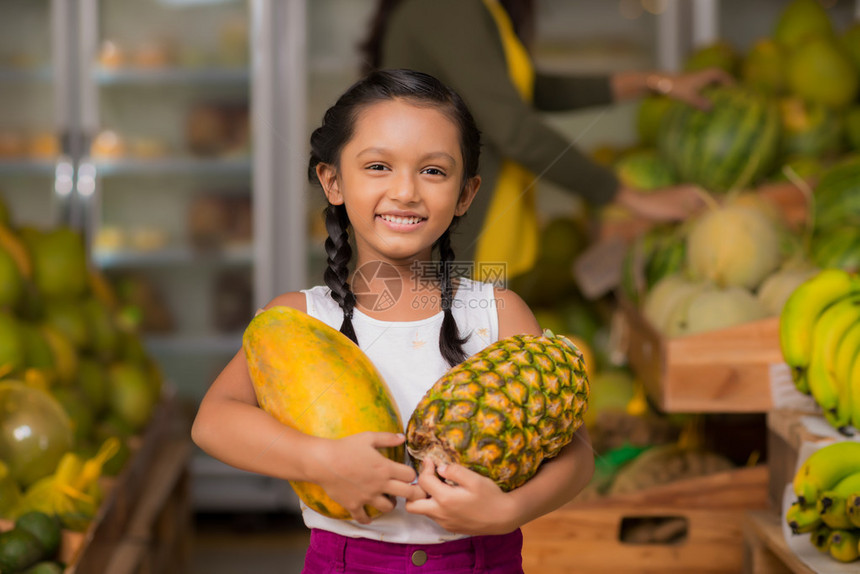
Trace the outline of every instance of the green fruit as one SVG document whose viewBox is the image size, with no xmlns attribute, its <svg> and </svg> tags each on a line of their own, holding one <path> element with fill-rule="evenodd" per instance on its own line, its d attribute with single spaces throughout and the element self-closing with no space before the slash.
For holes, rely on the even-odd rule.
<svg viewBox="0 0 860 574">
<path fill-rule="evenodd" d="M 64 334 L 73 344 L 78 349 L 84 349 L 89 348 L 91 341 L 90 326 L 86 312 L 79 301 L 52 300 L 45 303 L 45 322 Z"/>
<path fill-rule="evenodd" d="M 16 318 L 6 312 L 0 311 L 0 368 L 3 368 L 7 372 L 16 370 L 24 364 L 25 356 L 25 350 L 24 343 L 22 339 L 20 324 Z"/>
<path fill-rule="evenodd" d="M 120 335 L 110 311 L 105 305 L 95 298 L 88 298 L 82 304 L 83 308 L 87 315 L 92 339 L 92 348 L 93 354 L 103 361 L 110 361 L 117 357 L 120 349 Z"/>
<path fill-rule="evenodd" d="M 781 167 L 774 172 L 772 179 L 775 181 L 788 181 L 789 177 L 786 173 L 787 170 L 792 170 L 793 174 L 802 179 L 806 180 L 819 178 L 825 170 L 825 166 L 819 158 L 808 156 L 790 156 L 785 159 Z"/>
<path fill-rule="evenodd" d="M 92 434 L 94 426 L 94 413 L 79 389 L 75 388 L 58 387 L 51 390 L 53 396 L 60 403 L 70 420 L 76 445 L 88 439 Z"/>
<path fill-rule="evenodd" d="M 847 142 L 851 150 L 856 151 L 860 151 L 860 106 L 852 106 L 847 112 L 845 118 L 845 129 Z"/>
<path fill-rule="evenodd" d="M 60 523 L 56 516 L 50 515 L 36 511 L 31 511 L 20 516 L 15 522 L 15 527 L 26 531 L 30 533 L 38 540 L 42 547 L 43 551 L 42 555 L 47 557 L 54 556 L 59 548 L 61 540 L 61 528 Z"/>
<path fill-rule="evenodd" d="M 821 268 L 839 268 L 851 272 L 860 271 L 860 228 L 849 226 L 827 230 L 816 236 L 811 247 L 813 261 Z"/>
<path fill-rule="evenodd" d="M 815 189 L 815 231 L 826 233 L 828 229 L 843 225 L 860 225 L 860 158 L 851 158 L 836 165 L 825 171 Z"/>
<path fill-rule="evenodd" d="M 851 59 L 858 70 L 860 70 L 860 22 L 856 22 L 844 32 L 841 38 L 841 42 L 844 49 L 847 54 Z"/>
<path fill-rule="evenodd" d="M 709 111 L 700 110 L 679 102 L 674 103 L 661 125 L 658 145 L 661 155 L 670 161 L 680 181 L 699 184 L 710 192 L 721 193 L 733 190 L 741 190 L 754 185 L 765 175 L 771 171 L 779 150 L 780 124 L 778 107 L 772 99 L 748 89 L 735 86 L 717 88 L 704 92 L 713 104 Z"/>
<path fill-rule="evenodd" d="M 80 233 L 69 228 L 60 227 L 49 231 L 33 231 L 23 235 L 32 255 L 35 284 L 47 298 L 72 299 L 82 296 L 88 288 L 86 253 L 83 238 Z"/>
<path fill-rule="evenodd" d="M 141 368 L 125 363 L 118 363 L 111 366 L 109 373 L 109 404 L 111 412 L 137 432 L 147 424 L 156 402 L 146 374 Z"/>
<path fill-rule="evenodd" d="M 643 150 L 623 155 L 615 165 L 616 174 L 623 185 L 635 189 L 643 191 L 650 191 L 675 185 L 677 181 L 668 161 L 658 154 L 656 150 Z"/>
<path fill-rule="evenodd" d="M 62 574 L 64 570 L 62 566 L 55 562 L 40 562 L 24 571 L 20 574 Z"/>
<path fill-rule="evenodd" d="M 12 508 L 13 510 L 21 499 L 21 492 L 16 481 L 12 477 L 9 469 L 5 462 L 0 459 L 0 518 L 8 518 L 11 514 Z"/>
<path fill-rule="evenodd" d="M 31 323 L 23 322 L 20 325 L 21 339 L 23 343 L 25 354 L 24 366 L 32 368 L 53 369 L 55 365 L 53 353 L 49 344 L 42 332 L 37 325 Z"/>
<path fill-rule="evenodd" d="M 574 260 L 583 250 L 587 241 L 584 233 L 581 224 L 571 217 L 565 216 L 560 216 L 552 219 L 541 228 L 539 241 L 540 245 L 540 259 L 549 263 L 564 266 L 570 266 Z"/>
<path fill-rule="evenodd" d="M 69 419 L 60 404 L 46 392 L 26 385 L 17 381 L 7 380 L 0 382 L 0 457 L 8 466 L 12 477 L 22 486 L 28 486 L 37 480 L 52 473 L 63 454 L 69 451 L 73 444 L 73 436 Z"/>
<path fill-rule="evenodd" d="M 790 54 L 788 65 L 788 84 L 791 92 L 808 101 L 835 108 L 842 108 L 855 100 L 860 82 L 857 69 L 849 57 L 833 37 L 811 37 Z"/>
<path fill-rule="evenodd" d="M 636 123 L 637 131 L 641 145 L 646 146 L 652 146 L 656 145 L 660 124 L 664 115 L 671 106 L 672 100 L 667 97 L 652 95 L 642 99 L 638 107 Z"/>
<path fill-rule="evenodd" d="M 768 94 L 775 95 L 781 94 L 785 90 L 786 84 L 786 58 L 782 48 L 774 41 L 770 39 L 762 39 L 755 43 L 743 61 L 741 69 L 741 76 L 744 83 L 751 88 L 763 91 Z"/>
<path fill-rule="evenodd" d="M 781 99 L 779 103 L 783 131 L 782 144 L 782 151 L 785 156 L 802 155 L 818 157 L 838 154 L 843 148 L 843 123 L 840 116 L 835 110 L 821 104 L 807 102 L 796 96 Z"/>
<path fill-rule="evenodd" d="M 825 35 L 832 35 L 833 29 L 830 19 L 826 11 L 817 0 L 793 0 L 782 12 L 776 23 L 773 34 L 774 39 L 783 46 L 790 49 L 797 46 L 810 36 Z"/>
<path fill-rule="evenodd" d="M 737 65 L 737 56 L 734 50 L 728 43 L 722 41 L 718 41 L 714 43 L 700 48 L 692 53 L 685 63 L 684 70 L 689 72 L 711 68 L 718 68 L 723 70 L 732 75 L 736 75 Z"/>
<path fill-rule="evenodd" d="M 78 377 L 77 386 L 80 390 L 94 414 L 98 415 L 107 407 L 109 388 L 107 376 L 105 369 L 99 362 L 89 357 L 81 357 L 79 363 Z"/>
<path fill-rule="evenodd" d="M 12 573 L 21 571 L 37 563 L 43 556 L 43 549 L 37 538 L 31 533 L 19 528 L 14 528 L 6 532 L 0 533 L 0 573 Z"/>
<path fill-rule="evenodd" d="M 10 309 L 16 307 L 23 297 L 24 289 L 24 283 L 17 264 L 10 254 L 0 247 L 0 308 Z"/>
</svg>

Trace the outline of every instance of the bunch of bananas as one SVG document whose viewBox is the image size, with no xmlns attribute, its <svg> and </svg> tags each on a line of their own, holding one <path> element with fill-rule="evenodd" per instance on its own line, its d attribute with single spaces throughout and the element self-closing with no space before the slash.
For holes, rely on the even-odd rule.
<svg viewBox="0 0 860 574">
<path fill-rule="evenodd" d="M 851 441 L 841 441 L 822 447 L 807 458 L 794 477 L 792 486 L 797 499 L 787 510 L 785 519 L 794 534 L 810 534 L 811 543 L 820 551 L 841 562 L 850 562 L 860 558 L 860 443 Z"/>
<path fill-rule="evenodd" d="M 789 296 L 781 313 L 779 330 L 781 350 L 786 363 L 791 367 L 793 381 L 798 390 L 812 396 L 821 407 L 829 424 L 846 434 L 850 434 L 849 425 L 860 430 L 860 276 L 840 269 L 830 268 L 821 271 L 803 283 Z"/>
</svg>

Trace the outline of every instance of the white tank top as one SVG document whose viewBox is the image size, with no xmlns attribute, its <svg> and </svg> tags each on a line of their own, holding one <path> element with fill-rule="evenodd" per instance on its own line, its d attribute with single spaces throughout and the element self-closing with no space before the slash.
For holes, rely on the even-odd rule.
<svg viewBox="0 0 860 574">
<path fill-rule="evenodd" d="M 443 358 L 439 349 L 439 338 L 443 317 L 442 311 L 429 318 L 415 321 L 391 322 L 375 319 L 355 309 L 352 321 L 359 345 L 379 371 L 392 393 L 405 426 L 424 393 L 451 367 Z M 446 531 L 429 518 L 405 512 L 404 499 L 398 497 L 395 509 L 365 525 L 352 521 L 327 518 L 301 503 L 303 519 L 307 527 L 323 529 L 350 537 L 360 537 L 399 543 L 428 544 L 442 542 L 464 537 Z M 469 338 L 464 347 L 468 356 L 473 355 L 498 339 L 498 317 L 492 284 L 461 278 L 452 305 L 452 311 L 461 337 L 468 334 Z M 331 297 L 329 288 L 324 285 L 301 291 L 306 295 L 307 313 L 336 329 L 340 328 L 343 318 L 342 310 Z"/>
</svg>

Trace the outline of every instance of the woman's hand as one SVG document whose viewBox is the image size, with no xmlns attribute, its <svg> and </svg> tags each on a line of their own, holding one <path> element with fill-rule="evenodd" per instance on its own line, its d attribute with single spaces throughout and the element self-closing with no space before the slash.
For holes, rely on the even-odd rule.
<svg viewBox="0 0 860 574">
<path fill-rule="evenodd" d="M 668 76 L 656 74 L 657 80 L 649 79 L 649 87 L 673 99 L 687 103 L 697 108 L 706 110 L 710 108 L 710 102 L 701 92 L 706 87 L 717 84 L 729 85 L 735 82 L 732 76 L 720 68 L 709 68 L 676 76 Z"/>
<path fill-rule="evenodd" d="M 445 529 L 455 533 L 473 535 L 504 534 L 515 530 L 519 525 L 516 518 L 516 509 L 510 498 L 490 479 L 459 465 L 451 464 L 436 467 L 430 460 L 424 460 L 418 479 L 418 484 L 427 494 L 427 498 L 406 502 L 406 511 L 426 516 L 432 519 Z M 452 485 L 440 479 L 437 474 L 444 479 L 456 483 Z"/>
<path fill-rule="evenodd" d="M 314 458 L 317 466 L 314 482 L 321 486 L 331 498 L 346 508 L 357 522 L 364 524 L 371 522 L 364 506 L 369 505 L 385 513 L 393 510 L 395 503 L 392 497 L 404 497 L 407 501 L 422 498 L 426 495 L 419 486 L 412 484 L 416 476 L 413 467 L 390 460 L 376 449 L 402 445 L 405 440 L 404 435 L 382 432 L 363 432 L 336 440 L 324 440 L 319 443 L 320 449 Z"/>
<path fill-rule="evenodd" d="M 706 192 L 694 184 L 682 184 L 647 192 L 637 191 L 623 186 L 615 197 L 616 204 L 627 209 L 640 217 L 657 222 L 684 220 L 702 209 L 706 204 L 705 196 Z"/>
</svg>

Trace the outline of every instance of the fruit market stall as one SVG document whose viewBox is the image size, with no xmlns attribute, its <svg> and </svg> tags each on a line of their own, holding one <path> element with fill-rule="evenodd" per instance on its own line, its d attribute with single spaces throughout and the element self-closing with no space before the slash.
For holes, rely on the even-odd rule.
<svg viewBox="0 0 860 574">
<path fill-rule="evenodd" d="M 4 272 L 0 300 L 0 564 L 2 573 L 24 571 L 38 564 L 39 572 L 94 573 L 181 572 L 190 524 L 187 466 L 190 449 L 188 422 L 139 336 L 139 311 L 120 304 L 111 284 L 86 261 L 83 235 L 67 227 L 43 228 L 12 225 L 8 216 L 0 222 L 0 264 Z"/>
</svg>

